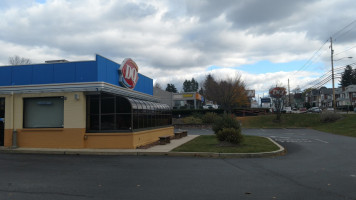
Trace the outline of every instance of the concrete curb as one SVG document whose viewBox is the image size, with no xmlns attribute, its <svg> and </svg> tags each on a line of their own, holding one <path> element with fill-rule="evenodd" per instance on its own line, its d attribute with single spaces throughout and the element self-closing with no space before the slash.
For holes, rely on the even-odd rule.
<svg viewBox="0 0 356 200">
<path fill-rule="evenodd" d="M 58 149 L 24 148 L 20 148 L 16 149 L 6 148 L 0 149 L 0 153 L 28 154 L 42 154 L 65 155 L 106 155 L 129 156 L 163 156 L 186 157 L 196 157 L 219 158 L 256 158 L 273 157 L 285 155 L 286 151 L 285 148 L 280 145 L 272 139 L 267 137 L 269 140 L 279 147 L 279 150 L 274 151 L 270 152 L 250 153 L 222 153 L 200 152 L 150 152 L 142 150 L 140 151 L 135 150 L 131 151 L 127 151 L 100 149 Z"/>
</svg>

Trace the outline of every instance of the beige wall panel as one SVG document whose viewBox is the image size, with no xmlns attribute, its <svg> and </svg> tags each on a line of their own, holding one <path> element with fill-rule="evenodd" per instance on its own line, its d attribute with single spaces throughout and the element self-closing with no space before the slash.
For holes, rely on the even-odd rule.
<svg viewBox="0 0 356 200">
<path fill-rule="evenodd" d="M 85 96 L 83 92 L 78 92 L 74 93 L 70 93 L 65 95 L 68 99 L 64 101 L 64 128 L 86 128 L 86 100 Z M 77 94 L 77 100 L 75 97 Z"/>
</svg>

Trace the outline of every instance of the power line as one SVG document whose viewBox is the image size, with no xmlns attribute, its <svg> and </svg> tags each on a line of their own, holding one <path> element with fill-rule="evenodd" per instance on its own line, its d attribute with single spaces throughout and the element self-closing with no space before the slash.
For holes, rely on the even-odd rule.
<svg viewBox="0 0 356 200">
<path fill-rule="evenodd" d="M 329 39 L 325 41 L 318 50 L 314 52 L 314 53 L 302 67 L 298 70 L 297 71 L 296 73 L 300 72 L 303 68 L 305 68 L 312 63 L 313 63 L 312 61 L 317 54 L 317 52 L 318 54 L 323 47 L 324 47 L 327 42 L 329 42 Z M 318 55 L 318 56 L 319 57 L 321 54 Z"/>
<path fill-rule="evenodd" d="M 326 51 L 325 49 L 323 53 L 320 52 L 323 47 L 331 40 L 327 39 L 321 46 L 318 50 L 313 53 L 313 54 L 302 67 L 295 72 L 295 73 L 299 73 L 301 70 L 305 69 L 315 62 L 314 60 L 315 60 L 321 56 Z M 330 75 L 331 71 L 331 70 L 316 79 L 309 83 L 305 84 L 304 88 L 305 87 L 309 85 L 313 85 L 319 87 L 325 84 L 331 80 L 332 80 L 332 75 Z M 345 30 L 354 24 L 355 24 L 356 20 L 353 20 L 353 21 L 345 26 L 335 33 L 330 38 L 338 39 L 344 36 L 356 27 L 353 27 L 345 32 L 342 32 Z M 354 48 L 356 48 L 356 46 L 355 46 L 346 50 L 334 55 L 338 55 L 345 52 L 350 50 Z M 344 67 L 345 66 L 338 68 L 333 69 L 335 70 L 333 71 L 338 71 L 343 69 Z"/>
<path fill-rule="evenodd" d="M 356 48 L 356 46 L 354 46 L 348 49 L 343 51 L 336 54 L 333 55 L 338 55 L 342 53 L 346 52 L 354 48 Z"/>
<path fill-rule="evenodd" d="M 300 88 L 302 89 L 305 88 L 319 88 L 326 84 L 327 83 L 332 79 L 331 70 L 328 71 L 318 78 L 314 80 L 303 85 L 304 86 Z M 338 74 L 342 74 L 342 72 L 345 68 L 347 66 L 341 66 L 343 67 L 338 67 L 334 69 L 335 74 L 340 75 Z M 349 64 L 350 65 L 356 65 L 356 62 Z"/>
<path fill-rule="evenodd" d="M 338 33 L 339 34 L 344 30 L 356 22 L 356 20 L 353 20 L 353 21 L 341 29 L 331 36 L 331 37 L 336 38 L 337 38 Z"/>
</svg>

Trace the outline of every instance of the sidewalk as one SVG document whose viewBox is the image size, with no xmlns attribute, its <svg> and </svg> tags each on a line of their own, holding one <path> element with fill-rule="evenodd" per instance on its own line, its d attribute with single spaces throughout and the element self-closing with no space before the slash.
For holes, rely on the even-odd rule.
<svg viewBox="0 0 356 200">
<path fill-rule="evenodd" d="M 21 148 L 23 147 L 15 148 L 4 148 L 0 149 L 0 152 L 14 153 L 18 153 L 41 154 L 79 154 L 102 155 L 134 155 L 141 154 L 146 152 L 153 153 L 164 153 L 169 152 L 175 148 L 199 136 L 200 135 L 189 135 L 179 139 L 173 139 L 169 144 L 163 145 L 159 145 L 153 146 L 147 149 L 66 149 L 44 148 Z"/>
<path fill-rule="evenodd" d="M 280 145 L 268 137 L 273 143 L 279 147 L 279 150 L 271 152 L 251 153 L 224 153 L 202 152 L 170 152 L 175 148 L 199 136 L 200 135 L 188 135 L 188 136 L 178 139 L 171 140 L 170 144 L 162 145 L 158 145 L 151 147 L 147 149 L 64 149 L 42 148 L 1 148 L 0 153 L 9 153 L 32 154 L 46 154 L 69 155 L 116 155 L 139 156 L 172 156 L 195 157 L 201 157 L 224 158 L 250 158 L 271 157 L 283 155 L 286 153 L 286 150 Z"/>
</svg>

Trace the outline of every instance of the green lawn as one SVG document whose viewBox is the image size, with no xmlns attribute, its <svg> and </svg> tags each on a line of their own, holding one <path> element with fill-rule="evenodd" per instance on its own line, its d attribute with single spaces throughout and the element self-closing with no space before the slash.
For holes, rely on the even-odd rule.
<svg viewBox="0 0 356 200">
<path fill-rule="evenodd" d="M 351 114 L 343 115 L 343 118 L 335 122 L 330 123 L 324 123 L 320 121 L 320 114 L 283 114 L 281 122 L 275 122 L 276 115 L 270 115 L 251 117 L 246 117 L 238 118 L 241 122 L 243 128 L 310 128 L 330 133 L 348 136 L 356 137 L 356 114 Z"/>
<path fill-rule="evenodd" d="M 227 153 L 249 153 L 266 152 L 278 150 L 279 148 L 269 140 L 266 138 L 255 136 L 248 136 L 244 135 L 244 142 L 238 146 L 219 146 L 219 141 L 217 140 L 215 135 L 202 135 L 172 150 L 176 152 L 204 152 Z"/>
<path fill-rule="evenodd" d="M 344 118 L 341 119 L 333 123 L 324 123 L 311 127 L 314 129 L 335 134 L 347 136 L 356 137 L 356 115 L 354 114 L 350 115 L 345 115 Z"/>
</svg>

